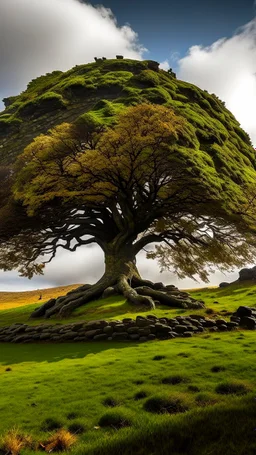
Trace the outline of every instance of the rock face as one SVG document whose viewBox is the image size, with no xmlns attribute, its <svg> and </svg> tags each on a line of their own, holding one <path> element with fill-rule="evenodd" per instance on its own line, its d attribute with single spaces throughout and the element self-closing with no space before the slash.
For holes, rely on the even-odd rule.
<svg viewBox="0 0 256 455">
<path fill-rule="evenodd" d="M 245 281 L 252 280 L 256 280 L 256 266 L 255 266 L 251 268 L 245 268 L 240 270 L 239 275 L 239 281 Z"/>
<path fill-rule="evenodd" d="M 255 266 L 251 268 L 244 268 L 239 271 L 239 276 L 238 280 L 235 281 L 230 283 L 226 282 L 223 282 L 218 285 L 220 286 L 218 287 L 223 288 L 232 284 L 238 283 L 246 281 L 256 281 L 256 266 Z"/>
</svg>

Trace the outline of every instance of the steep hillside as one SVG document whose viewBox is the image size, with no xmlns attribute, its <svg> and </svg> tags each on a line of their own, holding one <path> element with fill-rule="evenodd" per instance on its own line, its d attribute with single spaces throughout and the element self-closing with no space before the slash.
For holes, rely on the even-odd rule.
<svg viewBox="0 0 256 455">
<path fill-rule="evenodd" d="M 228 159 L 231 170 L 235 152 L 239 150 L 241 154 L 241 166 L 248 163 L 248 159 L 254 163 L 254 154 L 249 137 L 240 127 L 233 115 L 225 108 L 225 104 L 215 96 L 208 93 L 191 84 L 176 79 L 175 74 L 159 70 L 158 62 L 125 60 L 102 60 L 89 64 L 77 66 L 66 72 L 57 71 L 38 78 L 30 82 L 26 90 L 17 96 L 9 97 L 4 100 L 6 108 L 0 115 L 0 164 L 4 165 L 12 163 L 16 157 L 33 138 L 42 133 L 46 133 L 48 129 L 65 121 L 71 122 L 84 113 L 90 111 L 96 116 L 103 119 L 107 123 L 113 121 L 115 114 L 128 105 L 133 105 L 147 100 L 153 103 L 169 106 L 189 120 L 195 128 L 201 150 L 206 150 L 218 163 Z"/>
</svg>

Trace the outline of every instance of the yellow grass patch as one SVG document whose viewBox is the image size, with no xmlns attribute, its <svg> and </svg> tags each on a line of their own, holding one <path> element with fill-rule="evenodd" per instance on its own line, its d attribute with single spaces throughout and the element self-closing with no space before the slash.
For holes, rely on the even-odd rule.
<svg viewBox="0 0 256 455">
<path fill-rule="evenodd" d="M 77 441 L 77 436 L 71 433 L 67 430 L 63 428 L 62 428 L 52 435 L 51 436 L 45 444 L 41 446 L 45 449 L 46 453 L 65 451 L 69 450 L 72 445 Z"/>
<path fill-rule="evenodd" d="M 78 287 L 78 284 L 74 284 L 72 285 L 64 286 L 53 288 L 21 292 L 0 292 L 0 311 L 3 310 L 20 307 L 27 305 L 38 303 L 38 304 L 43 303 L 49 299 L 58 297 L 65 294 L 70 291 Z M 40 295 L 41 299 L 39 300 Z"/>
<path fill-rule="evenodd" d="M 30 436 L 22 434 L 19 430 L 14 428 L 7 432 L 3 437 L 1 443 L 1 445 L 6 454 L 11 455 L 19 455 L 21 450 L 26 447 L 31 447 L 32 445 L 32 439 Z"/>
</svg>

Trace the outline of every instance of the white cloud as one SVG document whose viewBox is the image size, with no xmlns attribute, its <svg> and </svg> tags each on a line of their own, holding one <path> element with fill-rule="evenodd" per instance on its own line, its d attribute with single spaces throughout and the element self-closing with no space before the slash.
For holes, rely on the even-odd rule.
<svg viewBox="0 0 256 455">
<path fill-rule="evenodd" d="M 254 144 L 256 145 L 256 125 L 255 121 L 256 115 L 256 18 L 236 31 L 236 33 L 230 38 L 223 38 L 206 47 L 199 45 L 192 46 L 189 50 L 188 55 L 179 60 L 178 78 L 193 83 L 206 90 L 217 95 L 225 102 L 227 107 L 235 116 L 242 126 L 249 134 Z"/>
<path fill-rule="evenodd" d="M 166 61 L 161 62 L 159 67 L 164 70 L 167 71 L 170 67 L 168 60 L 164 60 Z"/>
<path fill-rule="evenodd" d="M 78 0 L 0 0 L 0 7 L 0 97 L 16 94 L 23 90 L 31 79 L 56 69 L 67 70 L 75 65 L 93 61 L 94 56 L 103 56 L 114 58 L 116 54 L 122 54 L 128 58 L 140 59 L 145 49 L 139 44 L 136 32 L 128 25 L 119 26 L 110 9 L 105 8 L 101 6 L 95 7 L 89 4 L 82 3 Z"/>
</svg>

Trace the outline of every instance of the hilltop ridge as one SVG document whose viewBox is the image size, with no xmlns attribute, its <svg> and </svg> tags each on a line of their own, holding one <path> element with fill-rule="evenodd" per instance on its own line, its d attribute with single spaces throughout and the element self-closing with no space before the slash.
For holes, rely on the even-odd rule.
<svg viewBox="0 0 256 455">
<path fill-rule="evenodd" d="M 105 123 L 112 123 L 116 115 L 126 106 L 142 103 L 146 101 L 158 104 L 162 104 L 175 110 L 189 120 L 195 128 L 202 150 L 209 152 L 211 145 L 215 143 L 211 152 L 218 159 L 222 159 L 220 151 L 215 146 L 226 147 L 232 153 L 232 149 L 239 147 L 243 156 L 252 159 L 252 148 L 249 136 L 240 127 L 239 123 L 221 100 L 217 96 L 200 89 L 194 85 L 177 79 L 174 73 L 161 70 L 158 63 L 150 60 L 140 61 L 125 59 L 112 59 L 110 60 L 99 60 L 95 62 L 77 66 L 65 72 L 57 71 L 38 77 L 29 83 L 26 90 L 19 95 L 10 97 L 4 99 L 6 108 L 0 115 L 0 165 L 7 165 L 13 163 L 15 159 L 34 138 L 40 134 L 45 134 L 47 130 L 63 122 L 72 122 L 86 112 L 90 112 Z"/>
</svg>

